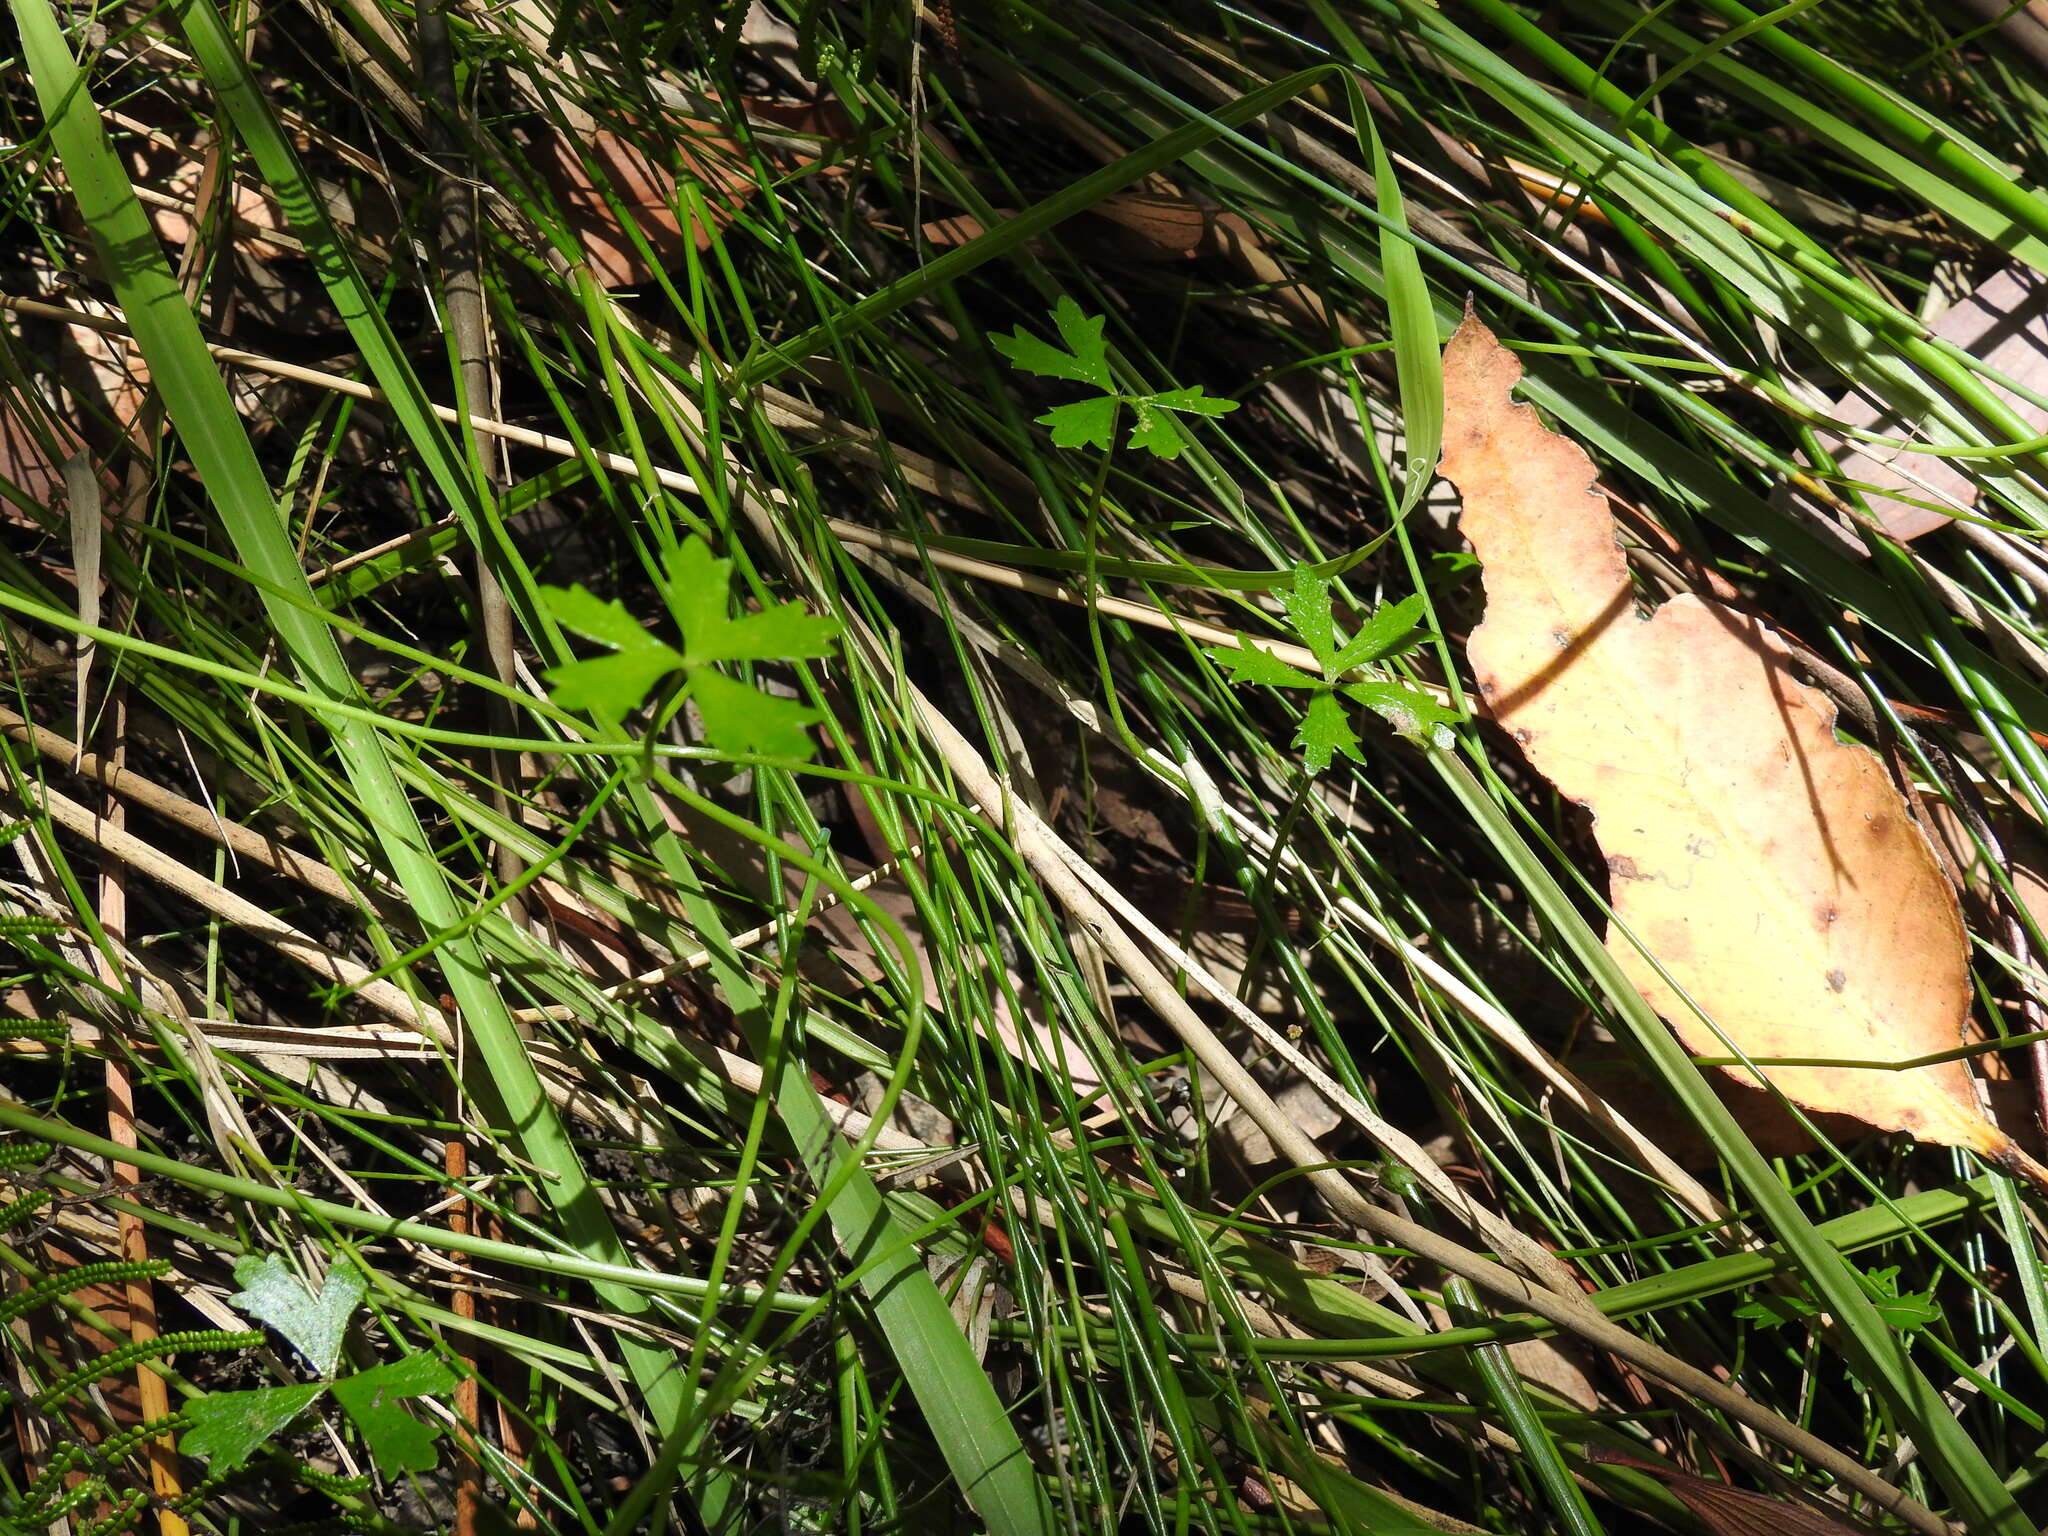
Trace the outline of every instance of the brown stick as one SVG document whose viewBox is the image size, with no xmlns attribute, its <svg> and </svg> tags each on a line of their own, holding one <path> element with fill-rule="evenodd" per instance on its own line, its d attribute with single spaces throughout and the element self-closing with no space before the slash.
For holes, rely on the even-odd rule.
<svg viewBox="0 0 2048 1536">
<path fill-rule="evenodd" d="M 458 1426 L 455 1477 L 455 1536 L 476 1536 L 483 1505 L 483 1480 L 478 1448 L 481 1441 L 480 1394 L 477 1359 L 465 1346 L 462 1357 L 465 1370 L 454 1394 L 453 1406 Z M 453 1131 L 444 1142 L 444 1173 L 451 1192 L 461 1187 L 468 1174 L 468 1146 L 461 1131 Z M 478 1314 L 476 1293 L 456 1275 L 449 1282 L 450 1310 L 459 1318 L 473 1322 Z M 448 1209 L 448 1229 L 459 1236 L 476 1232 L 476 1211 L 469 1200 L 457 1198 Z M 453 1126 L 463 1126 L 463 1102 L 458 1086 L 452 1080 L 445 1085 L 444 1110 Z"/>
</svg>

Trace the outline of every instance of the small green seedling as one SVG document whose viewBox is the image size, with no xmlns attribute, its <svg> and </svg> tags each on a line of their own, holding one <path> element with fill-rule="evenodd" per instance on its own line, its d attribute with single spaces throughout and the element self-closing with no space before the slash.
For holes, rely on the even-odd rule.
<svg viewBox="0 0 2048 1536">
<path fill-rule="evenodd" d="M 602 600 L 583 587 L 541 587 L 542 599 L 557 622 L 574 633 L 610 648 L 611 654 L 567 663 L 546 672 L 553 701 L 564 708 L 621 718 L 638 709 L 663 680 L 680 673 L 684 693 L 697 705 L 708 745 L 721 752 L 804 760 L 814 748 L 806 729 L 822 715 L 791 700 L 774 697 L 718 671 L 716 663 L 812 660 L 828 655 L 839 628 L 833 620 L 810 615 L 799 603 L 789 602 L 736 617 L 729 615 L 732 561 L 715 558 L 704 540 L 694 535 L 664 559 L 664 593 L 682 639 L 681 650 L 653 636 L 615 600 Z"/>
<path fill-rule="evenodd" d="M 1062 295 L 1052 315 L 1066 351 L 1019 328 L 1013 336 L 992 335 L 992 344 L 1017 368 L 1034 374 L 1087 384 L 1100 392 L 1097 396 L 1055 408 L 1036 419 L 1051 429 L 1055 446 L 1112 448 L 1119 412 L 1128 406 L 1134 419 L 1128 446 L 1146 450 L 1163 459 L 1176 459 L 1189 441 L 1175 413 L 1217 417 L 1237 408 L 1239 401 L 1210 397 L 1199 386 L 1141 395 L 1126 394 L 1116 388 L 1103 335 L 1104 317 L 1085 315 L 1073 298 Z"/>
<path fill-rule="evenodd" d="M 1921 1331 L 1940 1319 L 1942 1311 L 1930 1291 L 1901 1293 L 1898 1282 L 1900 1267 L 1896 1265 L 1866 1273 L 1862 1277 L 1878 1316 L 1903 1334 Z M 1736 1309 L 1735 1317 L 1770 1325 L 1809 1321 L 1822 1315 L 1827 1309 L 1803 1289 L 1792 1293 L 1764 1295 Z"/>
<path fill-rule="evenodd" d="M 1210 647 L 1206 653 L 1239 682 L 1308 691 L 1310 695 L 1295 739 L 1309 772 L 1320 774 L 1339 753 L 1363 762 L 1359 739 L 1351 726 L 1342 702 L 1344 698 L 1378 712 L 1403 734 L 1419 738 L 1460 718 L 1414 688 L 1381 681 L 1342 682 L 1352 669 L 1399 655 L 1420 643 L 1425 602 L 1419 594 L 1378 609 L 1358 632 L 1347 639 L 1340 636 L 1332 611 L 1329 578 L 1303 567 L 1282 600 L 1298 641 L 1314 655 L 1323 675 L 1306 673 L 1264 650 L 1240 632 L 1238 647 Z"/>
<path fill-rule="evenodd" d="M 291 1386 L 209 1394 L 189 1402 L 184 1411 L 191 1425 L 180 1441 L 180 1453 L 206 1458 L 213 1477 L 233 1470 L 326 1393 L 356 1426 L 380 1473 L 388 1477 L 435 1467 L 437 1424 L 414 1416 L 401 1405 L 404 1399 L 445 1394 L 457 1386 L 457 1374 L 436 1356 L 416 1353 L 363 1371 L 337 1376 L 346 1329 L 366 1290 L 361 1274 L 345 1260 L 333 1264 L 317 1297 L 306 1289 L 278 1255 L 243 1258 L 234 1272 L 243 1289 L 228 1300 L 242 1312 L 278 1332 L 303 1358 L 320 1380 Z"/>
</svg>

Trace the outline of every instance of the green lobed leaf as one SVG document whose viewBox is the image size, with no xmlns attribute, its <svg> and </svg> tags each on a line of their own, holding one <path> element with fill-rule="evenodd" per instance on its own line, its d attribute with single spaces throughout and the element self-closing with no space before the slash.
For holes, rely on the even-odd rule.
<svg viewBox="0 0 2048 1536">
<path fill-rule="evenodd" d="M 1942 1310 L 1929 1292 L 1900 1292 L 1898 1286 L 1899 1266 L 1893 1265 L 1864 1275 L 1874 1311 L 1885 1323 L 1905 1334 L 1923 1330 L 1943 1317 Z M 1810 1321 L 1826 1310 L 1810 1293 L 1803 1291 L 1787 1294 L 1763 1295 L 1734 1310 L 1734 1316 L 1770 1325 Z"/>
<path fill-rule="evenodd" d="M 1942 1318 L 1944 1309 L 1932 1300 L 1931 1294 L 1909 1293 L 1888 1301 L 1874 1301 L 1874 1308 L 1880 1318 L 1892 1327 L 1904 1333 L 1911 1333 L 1925 1329 Z"/>
<path fill-rule="evenodd" d="M 1460 716 L 1419 690 L 1385 682 L 1363 682 L 1344 686 L 1342 692 L 1348 697 L 1379 714 L 1402 735 L 1417 739 L 1426 739 L 1432 727 L 1456 724 Z"/>
<path fill-rule="evenodd" d="M 1337 670 L 1333 664 L 1337 656 L 1336 633 L 1331 603 L 1331 583 L 1311 568 L 1297 570 L 1293 589 L 1283 594 L 1282 600 L 1298 639 L 1312 651 L 1328 676 Z"/>
<path fill-rule="evenodd" d="M 1106 394 L 1115 391 L 1107 356 L 1107 345 L 1103 337 L 1105 317 L 1086 315 L 1071 296 L 1062 294 L 1055 306 L 1053 316 L 1063 342 L 1085 371 L 1081 376 L 1084 382 L 1093 383 Z"/>
<path fill-rule="evenodd" d="M 1067 348 L 1065 352 L 1019 327 L 1012 336 L 991 335 L 991 342 L 1016 368 L 1041 376 L 1065 379 L 1093 385 L 1107 395 L 1114 391 L 1103 334 L 1104 316 L 1086 316 L 1072 297 L 1062 295 L 1054 309 L 1054 321 Z"/>
<path fill-rule="evenodd" d="M 613 655 L 575 661 L 548 669 L 543 675 L 550 684 L 552 700 L 565 709 L 623 715 L 638 709 L 662 677 L 686 664 L 683 654 L 653 636 L 615 600 L 602 600 L 579 585 L 572 588 L 540 587 L 543 602 L 559 623 L 575 633 L 615 648 Z"/>
<path fill-rule="evenodd" d="M 1192 386 L 1158 393 L 1145 398 L 1144 403 L 1163 410 L 1214 417 L 1219 417 L 1239 408 L 1241 402 L 1231 399 L 1209 396 L 1201 386 Z"/>
<path fill-rule="evenodd" d="M 691 672 L 690 693 L 702 717 L 706 741 L 717 750 L 803 760 L 809 758 L 815 746 L 806 728 L 823 717 L 818 712 L 791 700 L 771 696 L 707 667 Z"/>
<path fill-rule="evenodd" d="M 1209 647 L 1207 653 L 1211 659 L 1232 674 L 1234 681 L 1286 688 L 1319 688 L 1324 686 L 1320 680 L 1299 670 L 1255 645 L 1248 637 L 1240 634 L 1238 647 Z"/>
<path fill-rule="evenodd" d="M 337 1367 L 349 1320 L 365 1294 L 364 1280 L 351 1264 L 339 1260 L 330 1267 L 319 1296 L 313 1296 L 279 1255 L 243 1258 L 235 1267 L 235 1276 L 242 1289 L 228 1298 L 230 1304 L 246 1315 L 269 1326 L 289 1342 L 320 1377 L 332 1377 Z"/>
<path fill-rule="evenodd" d="M 1043 377 L 1051 377 L 1090 383 L 1080 361 L 1048 342 L 1025 331 L 1020 327 L 1012 335 L 990 334 L 991 344 L 1018 369 Z"/>
<path fill-rule="evenodd" d="M 1899 1285 L 1900 1265 L 1869 1271 L 1866 1276 L 1874 1305 L 1880 1316 L 1893 1326 L 1907 1332 L 1925 1328 L 1942 1316 L 1941 1308 L 1933 1301 L 1931 1292 L 1901 1292 Z"/>
<path fill-rule="evenodd" d="M 279 1433 L 328 1388 L 325 1381 L 290 1386 L 209 1394 L 189 1400 L 181 1410 L 192 1423 L 177 1445 L 180 1454 L 207 1459 L 209 1476 L 218 1476 L 240 1467 L 259 1446 Z"/>
<path fill-rule="evenodd" d="M 1170 414 L 1155 409 L 1150 399 L 1135 399 L 1131 403 L 1135 420 L 1127 443 L 1130 447 L 1151 452 L 1156 457 L 1167 460 L 1175 460 L 1189 443 L 1179 423 Z"/>
<path fill-rule="evenodd" d="M 791 601 L 725 621 L 688 648 L 687 661 L 691 664 L 722 660 L 789 660 L 817 658 L 829 655 L 840 626 L 833 619 L 810 614 L 801 603 Z"/>
<path fill-rule="evenodd" d="M 1422 624 L 1428 605 L 1422 594 L 1412 594 L 1398 602 L 1378 608 L 1357 633 L 1338 652 L 1331 670 L 1339 674 L 1356 666 L 1382 660 L 1411 648 L 1422 636 Z"/>
<path fill-rule="evenodd" d="M 1348 719 L 1344 707 L 1334 692 L 1325 690 L 1311 697 L 1296 734 L 1296 743 L 1302 750 L 1304 763 L 1310 772 L 1318 774 L 1326 770 L 1335 755 L 1341 754 L 1360 762 L 1364 761 L 1359 740 Z"/>
<path fill-rule="evenodd" d="M 579 635 L 615 649 L 626 650 L 647 641 L 645 626 L 630 614 L 618 600 L 603 600 L 579 584 L 568 589 L 546 585 L 540 589 L 548 610 L 563 627 Z"/>
<path fill-rule="evenodd" d="M 705 540 L 693 534 L 678 548 L 666 554 L 663 564 L 669 603 L 684 643 L 685 651 L 694 656 L 710 634 L 727 621 L 732 562 L 715 556 Z"/>
<path fill-rule="evenodd" d="M 1129 442 L 1132 447 L 1145 449 L 1164 459 L 1175 459 L 1190 441 L 1184 428 L 1168 413 L 1177 412 L 1217 417 L 1237 408 L 1239 402 L 1211 397 L 1198 386 L 1131 398 L 1135 421 Z"/>
<path fill-rule="evenodd" d="M 639 708 L 656 684 L 666 675 L 684 666 L 683 656 L 666 645 L 650 639 L 647 645 L 632 651 L 581 660 L 549 669 L 542 675 L 551 684 L 551 700 L 565 709 L 623 716 Z"/>
<path fill-rule="evenodd" d="M 1736 1318 L 1774 1326 L 1801 1321 L 1816 1314 L 1820 1309 L 1811 1301 L 1799 1296 L 1765 1295 L 1735 1308 L 1733 1314 Z"/>
<path fill-rule="evenodd" d="M 383 1477 L 431 1470 L 438 1460 L 434 1445 L 440 1427 L 433 1421 L 416 1417 L 401 1405 L 408 1398 L 447 1393 L 457 1385 L 458 1376 L 446 1363 L 431 1354 L 415 1353 L 332 1383 L 335 1400 L 354 1422 Z"/>
<path fill-rule="evenodd" d="M 720 660 L 793 660 L 827 656 L 839 628 L 834 620 L 809 614 L 801 603 L 789 602 L 737 617 L 728 616 L 732 561 L 715 557 L 704 539 L 693 535 L 664 559 L 664 570 L 669 600 L 684 641 L 685 662 L 691 666 Z"/>
<path fill-rule="evenodd" d="M 1105 450 L 1112 446 L 1118 400 L 1112 396 L 1103 396 L 1056 407 L 1035 419 L 1050 428 L 1055 446 L 1066 448 L 1094 447 Z"/>
</svg>

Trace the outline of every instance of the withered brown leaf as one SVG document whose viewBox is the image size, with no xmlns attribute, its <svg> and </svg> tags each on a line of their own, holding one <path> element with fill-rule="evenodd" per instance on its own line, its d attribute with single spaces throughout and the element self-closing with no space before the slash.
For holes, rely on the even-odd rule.
<svg viewBox="0 0 2048 1536">
<path fill-rule="evenodd" d="M 1873 752 L 1835 737 L 1833 703 L 1794 677 L 1783 642 L 1757 618 L 1688 593 L 1639 618 L 1624 556 L 1589 456 L 1509 397 L 1522 367 L 1483 324 L 1469 316 L 1445 348 L 1446 414 L 1442 470 L 1463 496 L 1462 529 L 1482 561 L 1487 611 L 1467 650 L 1482 704 L 1561 793 L 1589 808 L 1611 878 L 1609 949 L 1630 979 L 1696 1055 L 1816 1058 L 1887 1065 L 1953 1049 L 1964 1043 L 1971 1001 L 1966 936 L 1956 897 L 1927 839 Z M 2045 1171 L 1985 1116 L 1969 1065 L 1959 1060 L 1902 1070 L 1837 1065 L 1768 1067 L 1765 1078 L 1800 1106 L 1850 1115 L 1872 1127 L 1966 1148 L 2046 1185 Z"/>
</svg>

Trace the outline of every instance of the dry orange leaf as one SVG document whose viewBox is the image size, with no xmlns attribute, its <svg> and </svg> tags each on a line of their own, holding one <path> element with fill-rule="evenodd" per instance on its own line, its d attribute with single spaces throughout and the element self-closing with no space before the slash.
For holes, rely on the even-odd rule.
<svg viewBox="0 0 2048 1536">
<path fill-rule="evenodd" d="M 1859 1528 L 1844 1523 L 1818 1511 L 1643 1460 L 1601 1445 L 1587 1446 L 1589 1460 L 1631 1468 L 1662 1481 L 1713 1536 L 1860 1536 Z"/>
<path fill-rule="evenodd" d="M 2018 263 L 1994 273 L 1968 295 L 1928 321 L 1934 337 L 1976 357 L 2014 383 L 2038 392 L 2048 381 L 2048 278 Z M 1955 461 L 1883 443 L 1845 441 L 1836 434 L 1823 432 L 1822 439 L 1836 456 L 1839 474 L 1876 487 L 1869 495 L 1870 508 L 1894 539 L 1912 540 L 1949 524 L 1950 516 L 1914 502 L 1946 500 L 1966 509 L 1976 506 L 1981 487 Z M 1854 388 L 1833 403 L 1829 413 L 1849 426 L 1870 429 L 1890 438 L 1943 438 L 1950 435 L 1939 425 L 1891 410 Z M 1983 385 L 2033 433 L 2048 429 L 2048 411 L 1985 377 Z"/>
<path fill-rule="evenodd" d="M 1155 264 L 1176 263 L 1203 255 L 1217 218 L 1175 192 L 1139 190 L 1111 194 L 1078 214 L 1059 231 L 1059 239 L 1077 253 L 1099 261 Z M 974 215 L 959 214 L 928 221 L 920 228 L 925 240 L 937 247 L 951 249 L 987 233 L 987 226 Z M 998 222 L 1013 216 L 1014 209 L 997 208 Z"/>
<path fill-rule="evenodd" d="M 599 285 L 609 288 L 643 285 L 682 262 L 687 247 L 705 252 L 757 190 L 747 155 L 718 122 L 671 114 L 656 126 L 660 141 L 673 150 L 685 179 L 700 185 L 709 225 L 680 215 L 679 178 L 664 161 L 642 147 L 639 139 L 601 128 L 577 135 L 549 124 L 533 141 L 534 158 L 561 202 Z M 842 104 L 831 99 L 795 104 L 744 96 L 739 100 L 747 115 L 796 133 L 842 142 L 854 138 L 854 124 Z M 622 210 L 645 240 L 652 264 L 620 222 Z M 792 157 L 793 166 L 810 166 L 817 156 L 799 152 Z"/>
<path fill-rule="evenodd" d="M 604 128 L 576 138 L 550 125 L 533 143 L 534 160 L 553 188 L 581 244 L 597 283 L 608 288 L 642 284 L 681 262 L 688 247 L 705 251 L 755 189 L 739 147 L 713 123 L 682 117 L 663 124 L 685 174 L 701 185 L 711 227 L 681 217 L 678 176 L 628 137 Z M 621 224 L 621 208 L 646 241 L 653 265 Z M 593 167 L 602 172 L 605 188 L 593 176 Z"/>
<path fill-rule="evenodd" d="M 1446 347 L 1443 472 L 1463 495 L 1462 529 L 1482 561 L 1487 611 L 1467 650 L 1483 704 L 1562 794 L 1588 807 L 1611 877 L 1610 953 L 1644 996 L 1697 1055 L 1826 1058 L 1887 1064 L 1956 1048 L 1964 1042 L 1970 1006 L 1966 935 L 1956 897 L 1927 839 L 1872 752 L 1836 739 L 1834 704 L 1793 676 L 1782 641 L 1755 618 L 1690 594 L 1671 599 L 1646 620 L 1638 616 L 1627 566 L 1589 456 L 1509 398 L 1521 365 L 1470 315 Z M 1795 1066 L 1767 1068 L 1767 1081 L 1803 1107 L 1849 1115 L 1875 1128 L 1971 1149 L 2046 1186 L 2045 1170 L 1986 1118 L 1969 1065 L 1956 1061 L 1908 1070 Z"/>
</svg>

